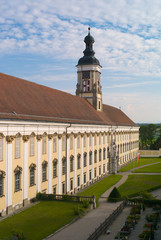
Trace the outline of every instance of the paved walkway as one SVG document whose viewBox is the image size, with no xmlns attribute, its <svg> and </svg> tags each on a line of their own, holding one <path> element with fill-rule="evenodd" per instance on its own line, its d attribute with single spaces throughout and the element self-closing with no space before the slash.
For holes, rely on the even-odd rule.
<svg viewBox="0 0 161 240">
<path fill-rule="evenodd" d="M 89 236 L 89 235 L 93 233 L 98 226 L 120 205 L 120 201 L 119 203 L 107 203 L 106 199 L 114 187 L 118 187 L 125 182 L 130 174 L 141 174 L 139 173 L 131 173 L 131 171 L 119 173 L 123 176 L 121 180 L 109 189 L 103 194 L 99 200 L 99 207 L 94 210 L 92 210 L 87 214 L 83 217 L 74 222 L 74 223 L 70 224 L 52 235 L 44 239 L 53 240 L 82 240 L 86 240 Z M 121 214 L 119 218 L 120 219 L 120 223 L 124 223 L 123 218 L 127 213 L 125 209 L 125 214 Z M 147 175 L 153 175 L 154 173 L 150 174 Z M 161 173 L 159 174 L 154 174 L 157 175 L 161 175 Z M 161 193 L 161 188 L 160 190 L 160 195 Z M 118 229 L 118 225 L 117 228 L 115 229 Z M 106 238 L 109 239 L 111 238 Z M 134 239 L 129 239 L 132 240 Z"/>
<path fill-rule="evenodd" d="M 89 235 L 93 233 L 98 226 L 117 208 L 120 204 L 120 202 L 118 203 L 107 203 L 106 199 L 109 194 L 112 190 L 114 186 L 118 187 L 119 186 L 127 180 L 128 174 L 125 173 L 120 181 L 113 186 L 104 193 L 99 200 L 99 207 L 94 210 L 91 211 L 83 217 L 79 219 L 75 222 L 74 223 L 69 225 L 62 230 L 56 233 L 52 236 L 45 239 L 56 240 L 82 240 L 86 240 L 89 236 Z"/>
</svg>

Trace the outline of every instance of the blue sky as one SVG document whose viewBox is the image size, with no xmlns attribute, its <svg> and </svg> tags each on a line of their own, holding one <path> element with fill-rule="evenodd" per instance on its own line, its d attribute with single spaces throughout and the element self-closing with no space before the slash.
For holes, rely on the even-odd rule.
<svg viewBox="0 0 161 240">
<path fill-rule="evenodd" d="M 95 39 L 94 49 L 97 57 L 103 67 L 102 70 L 101 81 L 103 93 L 103 102 L 122 109 L 130 118 L 136 122 L 150 122 L 154 123 L 161 122 L 161 0 L 101 0 L 97 1 L 91 0 L 44 0 L 13 0 L 0 0 L 0 72 L 8 74 L 74 94 L 77 81 L 76 65 L 79 58 L 83 56 L 83 51 L 85 47 L 83 40 L 87 33 L 89 23 L 91 27 L 91 34 Z"/>
</svg>

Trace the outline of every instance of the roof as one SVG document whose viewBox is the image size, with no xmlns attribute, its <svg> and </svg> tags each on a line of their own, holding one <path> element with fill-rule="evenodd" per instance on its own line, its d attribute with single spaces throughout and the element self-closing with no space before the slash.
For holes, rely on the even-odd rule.
<svg viewBox="0 0 161 240">
<path fill-rule="evenodd" d="M 43 121 L 55 122 L 66 123 L 97 124 L 110 125 L 129 125 L 136 126 L 134 122 L 127 117 L 121 110 L 107 105 L 103 105 L 103 112 L 99 112 L 94 109 L 86 100 L 78 96 L 73 95 L 41 85 L 18 78 L 1 73 L 0 74 L 0 119 L 24 120 Z"/>
</svg>

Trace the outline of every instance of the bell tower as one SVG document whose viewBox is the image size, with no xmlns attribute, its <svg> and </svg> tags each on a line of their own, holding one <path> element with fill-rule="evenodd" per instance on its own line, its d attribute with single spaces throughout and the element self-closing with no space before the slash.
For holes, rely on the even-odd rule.
<svg viewBox="0 0 161 240">
<path fill-rule="evenodd" d="M 101 69 L 102 68 L 100 64 L 98 59 L 94 56 L 95 54 L 94 49 L 93 51 L 94 38 L 91 36 L 90 31 L 90 26 L 88 29 L 88 34 L 85 38 L 84 41 L 86 45 L 86 47 L 84 51 L 83 50 L 84 55 L 83 57 L 79 59 L 77 66 L 77 78 L 76 95 L 85 98 L 96 110 L 101 111 L 102 111 L 102 94 L 100 81 Z"/>
</svg>

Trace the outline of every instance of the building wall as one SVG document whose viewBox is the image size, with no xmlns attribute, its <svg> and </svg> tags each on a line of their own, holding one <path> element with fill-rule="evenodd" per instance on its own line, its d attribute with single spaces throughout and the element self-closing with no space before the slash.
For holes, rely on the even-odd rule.
<svg viewBox="0 0 161 240">
<path fill-rule="evenodd" d="M 109 174 L 109 154 L 111 142 L 115 141 L 116 146 L 119 157 L 119 164 L 120 166 L 127 162 L 137 158 L 139 136 L 138 127 L 117 126 L 93 125 L 46 123 L 20 122 L 12 121 L 12 123 L 8 121 L 1 121 L 0 126 L 0 135 L 3 139 L 3 160 L 0 161 L 0 175 L 2 171 L 5 173 L 3 184 L 3 194 L 0 198 L 0 211 L 1 215 L 5 215 L 26 204 L 39 192 L 53 193 L 54 190 L 57 194 L 62 194 L 63 186 L 63 182 L 65 185 L 65 193 L 73 194 L 106 174 Z M 20 189 L 15 192 L 15 172 L 20 171 Z M 34 185 L 30 186 L 30 170 L 31 166 L 35 166 Z M 18 158 L 16 158 L 16 137 L 20 138 L 20 154 Z M 45 163 L 46 165 L 46 178 L 43 182 L 42 168 Z M 31 138 L 34 138 L 34 154 L 31 156 Z M 66 165 L 66 174 L 62 174 L 62 166 L 64 158 Z M 53 162 L 56 161 L 56 176 L 53 176 Z M 80 153 L 80 169 L 78 169 L 77 162 L 77 157 Z M 54 146 L 53 139 L 56 138 L 56 151 L 54 151 Z M 45 139 L 46 150 L 44 153 L 43 140 Z M 71 170 L 70 159 L 73 158 L 73 167 Z M 92 152 L 92 164 L 90 164 L 90 152 Z M 96 163 L 94 160 L 95 150 L 97 153 Z M 86 163 L 84 166 L 84 155 L 86 155 Z M 80 184 L 78 187 L 78 175 L 80 178 Z M 78 147 L 78 140 L 80 141 Z M 90 177 L 90 171 L 91 173 L 91 180 Z"/>
</svg>

